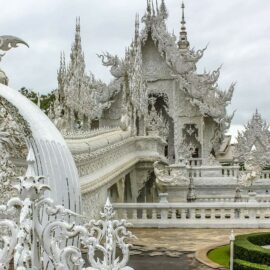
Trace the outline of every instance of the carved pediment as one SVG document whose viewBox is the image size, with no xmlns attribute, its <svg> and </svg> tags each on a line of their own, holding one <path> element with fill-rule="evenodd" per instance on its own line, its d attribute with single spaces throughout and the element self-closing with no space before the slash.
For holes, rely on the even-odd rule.
<svg viewBox="0 0 270 270">
<path fill-rule="evenodd" d="M 263 164 L 269 164 L 270 160 L 270 151 L 269 147 L 270 143 L 270 134 L 269 127 L 258 112 L 257 110 L 252 118 L 245 127 L 245 130 L 240 133 L 239 131 L 237 138 L 237 143 L 235 149 L 234 157 L 238 159 L 241 162 L 245 162 L 250 153 L 254 156 L 258 163 Z"/>
<path fill-rule="evenodd" d="M 153 81 L 167 79 L 171 79 L 172 70 L 169 67 L 158 51 L 152 39 L 149 38 L 142 50 L 143 62 L 143 68 L 145 79 L 148 81 Z"/>
</svg>

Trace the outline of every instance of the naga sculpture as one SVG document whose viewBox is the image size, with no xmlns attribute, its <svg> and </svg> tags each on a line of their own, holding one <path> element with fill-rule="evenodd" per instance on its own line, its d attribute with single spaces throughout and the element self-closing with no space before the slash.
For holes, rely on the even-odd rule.
<svg viewBox="0 0 270 270">
<path fill-rule="evenodd" d="M 107 52 L 100 55 L 96 55 L 100 58 L 101 58 L 102 62 L 103 65 L 108 67 L 111 66 L 111 73 L 114 77 L 119 79 L 119 78 L 123 77 L 126 73 L 126 68 L 125 63 L 122 59 L 121 61 L 118 56 L 113 56 Z"/>
<path fill-rule="evenodd" d="M 156 178 L 156 183 L 159 189 L 159 190 L 164 191 L 164 188 L 166 191 L 166 187 L 169 186 L 183 185 L 187 185 L 189 182 L 188 174 L 186 170 L 175 170 L 170 168 L 167 164 L 157 161 L 156 161 L 153 166 L 154 167 L 154 171 Z"/>
</svg>

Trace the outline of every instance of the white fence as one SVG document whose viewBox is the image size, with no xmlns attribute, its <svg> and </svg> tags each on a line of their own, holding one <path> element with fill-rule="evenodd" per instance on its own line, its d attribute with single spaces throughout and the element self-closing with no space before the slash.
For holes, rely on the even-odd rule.
<svg viewBox="0 0 270 270">
<path fill-rule="evenodd" d="M 270 228 L 270 203 L 246 202 L 234 203 L 230 202 L 222 203 L 215 203 L 210 203 L 135 203 L 113 204 L 119 218 L 129 219 L 127 220 L 132 223 L 134 227 L 148 227 L 171 228 Z"/>
<path fill-rule="evenodd" d="M 223 196 L 214 196 L 208 197 L 210 196 L 206 196 L 200 195 L 202 196 L 197 197 L 196 202 L 203 202 L 207 203 L 220 202 L 235 202 L 235 198 L 231 196 L 221 195 Z M 257 202 L 262 203 L 260 202 L 266 203 L 270 203 L 270 195 L 256 195 L 256 198 Z M 249 196 L 247 195 L 242 195 L 238 202 L 248 202 L 249 200 Z"/>
</svg>

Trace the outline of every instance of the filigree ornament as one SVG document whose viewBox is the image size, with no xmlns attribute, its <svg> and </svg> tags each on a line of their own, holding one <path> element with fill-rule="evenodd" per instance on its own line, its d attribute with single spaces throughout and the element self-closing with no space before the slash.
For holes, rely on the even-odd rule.
<svg viewBox="0 0 270 270">
<path fill-rule="evenodd" d="M 101 213 L 102 220 L 95 221 L 95 220 L 90 221 L 86 226 L 89 228 L 90 234 L 95 241 L 91 241 L 87 244 L 88 246 L 88 258 L 92 266 L 87 270 L 134 270 L 126 265 L 129 259 L 129 250 L 130 244 L 126 243 L 126 240 L 134 237 L 131 232 L 126 229 L 130 224 L 125 220 L 113 220 L 115 213 L 109 199 L 108 198 L 104 207 L 104 211 L 105 212 Z M 117 254 L 117 249 L 121 250 L 121 254 L 119 257 Z M 96 253 L 101 252 L 100 256 Z"/>
<path fill-rule="evenodd" d="M 7 218 L 0 220 L 0 226 L 1 230 L 0 239 L 1 243 L 0 250 L 0 269 L 9 269 L 10 262 L 14 257 L 14 263 L 15 269 L 21 270 L 34 269 L 43 269 L 43 262 L 46 263 L 46 269 L 50 269 L 49 264 L 53 265 L 53 269 L 60 270 L 88 270 L 92 269 L 107 270 L 133 270 L 126 266 L 129 258 L 129 245 L 125 240 L 133 235 L 126 228 L 129 224 L 125 221 L 112 220 L 114 213 L 111 204 L 107 201 L 102 216 L 105 221 L 91 221 L 87 226 L 83 226 L 69 223 L 70 217 L 80 217 L 76 214 L 60 205 L 55 205 L 52 199 L 45 196 L 45 192 L 51 189 L 45 184 L 46 180 L 44 177 L 36 176 L 34 166 L 35 162 L 33 150 L 30 149 L 27 160 L 28 164 L 28 168 L 25 176 L 18 178 L 18 182 L 14 187 L 17 191 L 18 197 L 11 198 L 6 205 L 0 205 L 0 215 Z M 85 262 L 82 258 L 81 251 L 78 246 L 69 245 L 72 243 L 79 242 L 90 251 L 88 253 L 91 267 L 84 267 Z M 101 263 L 95 256 L 96 247 L 104 252 L 104 258 Z M 123 254 L 123 258 L 116 257 L 116 247 L 120 248 Z M 9 219 L 14 217 L 14 213 L 17 213 L 17 222 Z M 44 255 L 47 255 L 49 262 L 44 262 Z M 96 231 L 101 233 L 94 235 Z M 102 245 L 105 238 L 105 246 Z"/>
</svg>

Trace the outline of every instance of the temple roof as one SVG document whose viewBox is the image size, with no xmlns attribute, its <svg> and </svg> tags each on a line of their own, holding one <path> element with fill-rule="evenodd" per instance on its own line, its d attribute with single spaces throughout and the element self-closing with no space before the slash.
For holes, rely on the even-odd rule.
<svg viewBox="0 0 270 270">
<path fill-rule="evenodd" d="M 233 82 L 228 91 L 223 91 L 219 89 L 217 81 L 220 75 L 221 67 L 212 72 L 205 72 L 201 74 L 196 72 L 196 64 L 203 56 L 206 48 L 197 51 L 190 49 L 190 45 L 186 28 L 186 23 L 184 9 L 184 4 L 181 5 L 182 11 L 182 16 L 180 24 L 180 32 L 178 41 L 174 34 L 169 33 L 166 26 L 166 20 L 168 17 L 168 12 L 164 0 L 162 0 L 160 7 L 154 5 L 153 1 L 148 0 L 146 13 L 142 18 L 142 22 L 144 26 L 140 33 L 139 28 L 138 16 L 136 16 L 135 31 L 135 38 L 128 51 L 129 53 L 124 60 L 130 62 L 125 66 L 130 66 L 134 65 L 133 56 L 135 56 L 139 46 L 141 51 L 149 37 L 153 40 L 156 47 L 161 56 L 171 69 L 172 76 L 180 82 L 181 90 L 185 92 L 187 100 L 194 106 L 197 106 L 202 115 L 206 117 L 210 117 L 222 127 L 223 131 L 227 130 L 230 125 L 233 115 L 227 117 L 226 108 L 231 101 L 233 94 L 235 85 Z"/>
</svg>

